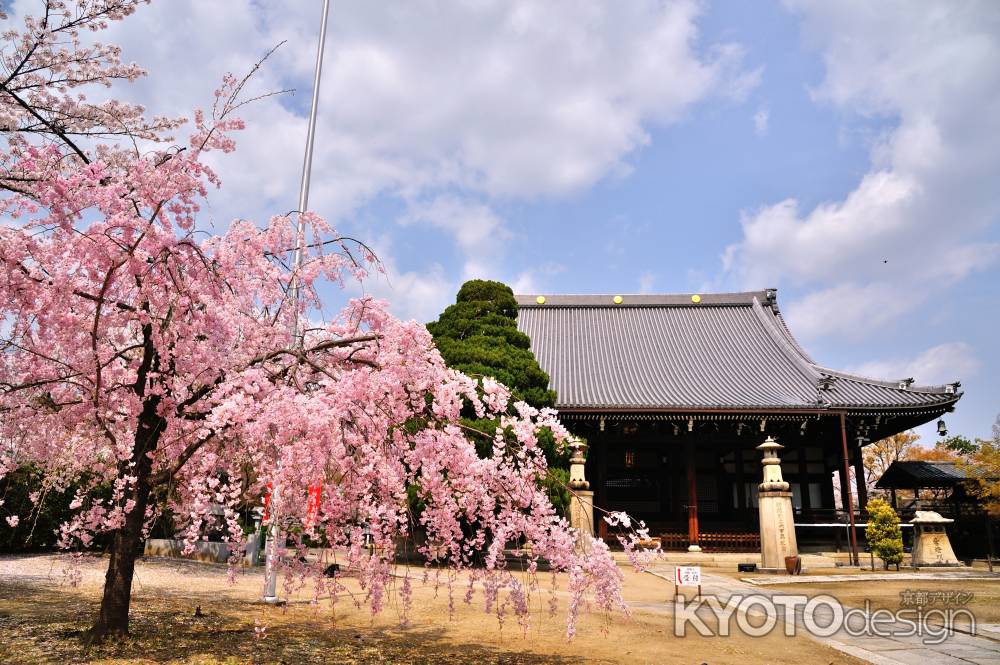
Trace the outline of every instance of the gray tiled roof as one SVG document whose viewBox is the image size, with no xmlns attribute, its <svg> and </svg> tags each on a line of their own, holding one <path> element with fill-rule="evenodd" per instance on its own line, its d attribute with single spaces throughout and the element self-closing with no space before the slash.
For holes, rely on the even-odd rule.
<svg viewBox="0 0 1000 665">
<path fill-rule="evenodd" d="M 756 292 L 701 295 L 698 303 L 692 302 L 692 295 L 623 295 L 621 304 L 614 304 L 612 296 L 544 295 L 544 304 L 538 304 L 536 295 L 519 296 L 518 328 L 530 336 L 533 353 L 551 378 L 550 387 L 557 391 L 559 408 L 655 409 L 746 408 L 919 408 L 948 404 L 958 399 L 957 386 L 914 386 L 895 381 L 881 381 L 827 369 L 815 363 L 791 336 L 778 310 L 774 290 Z"/>
<path fill-rule="evenodd" d="M 949 462 L 919 461 L 897 461 L 892 463 L 883 474 L 876 484 L 876 488 L 905 488 L 946 487 L 951 486 L 966 479 L 967 475 L 955 463 Z"/>
</svg>

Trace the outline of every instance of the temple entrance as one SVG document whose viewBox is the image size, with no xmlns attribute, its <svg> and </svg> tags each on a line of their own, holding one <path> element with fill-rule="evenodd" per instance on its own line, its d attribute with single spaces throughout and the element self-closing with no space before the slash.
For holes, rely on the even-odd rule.
<svg viewBox="0 0 1000 665">
<path fill-rule="evenodd" d="M 684 551 L 695 545 L 707 552 L 750 552 L 760 550 L 757 494 L 762 472 L 761 454 L 755 449 L 767 434 L 774 436 L 786 447 L 781 453 L 783 477 L 789 482 L 796 523 L 803 525 L 800 536 L 806 549 L 829 550 L 847 547 L 847 511 L 835 506 L 835 472 L 844 467 L 845 459 L 836 439 L 838 419 L 828 418 L 826 424 L 811 418 L 813 436 L 805 436 L 804 420 L 778 417 L 753 420 L 729 418 L 721 423 L 708 417 L 631 416 L 624 414 L 613 417 L 566 419 L 572 430 L 589 441 L 587 475 L 595 492 L 595 506 L 610 511 L 622 511 L 644 521 L 666 551 Z M 856 467 L 861 461 L 859 442 L 848 448 L 847 465 Z M 602 519 L 597 522 L 601 536 L 614 536 Z M 855 516 L 860 522 L 864 505 L 854 505 Z M 843 523 L 845 529 L 828 528 Z M 763 421 L 767 433 L 759 431 Z"/>
</svg>

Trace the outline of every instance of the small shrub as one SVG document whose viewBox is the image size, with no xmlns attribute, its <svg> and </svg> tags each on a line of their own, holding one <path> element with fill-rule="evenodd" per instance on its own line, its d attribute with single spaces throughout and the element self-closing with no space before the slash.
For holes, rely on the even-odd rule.
<svg viewBox="0 0 1000 665">
<path fill-rule="evenodd" d="M 893 508 L 883 499 L 874 499 L 868 502 L 867 508 L 869 517 L 866 532 L 866 538 L 873 553 L 882 560 L 886 570 L 891 563 L 898 568 L 903 556 L 902 532 L 899 523 L 899 517 Z"/>
</svg>

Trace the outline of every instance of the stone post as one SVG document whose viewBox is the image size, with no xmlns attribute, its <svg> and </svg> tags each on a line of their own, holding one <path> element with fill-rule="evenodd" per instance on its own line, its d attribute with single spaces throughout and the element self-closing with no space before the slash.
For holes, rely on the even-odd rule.
<svg viewBox="0 0 1000 665">
<path fill-rule="evenodd" d="M 593 500 L 594 492 L 589 489 L 589 483 L 585 477 L 585 456 L 586 444 L 579 440 L 575 440 L 570 444 L 572 451 L 570 462 L 570 470 L 569 487 L 571 491 L 571 496 L 569 510 L 569 518 L 572 527 L 579 530 L 582 542 L 586 542 L 583 536 L 594 536 Z"/>
<path fill-rule="evenodd" d="M 783 447 L 770 436 L 757 449 L 762 451 L 763 481 L 759 486 L 759 503 L 760 533 L 762 570 L 770 572 L 786 571 L 785 558 L 798 555 L 792 505 L 792 494 L 789 490 L 789 484 L 783 480 L 778 453 Z"/>
<path fill-rule="evenodd" d="M 938 512 L 917 510 L 911 522 L 914 528 L 912 555 L 912 567 L 958 567 L 963 565 L 957 559 L 955 555 L 945 528 L 947 524 L 954 523 L 953 519 L 944 518 Z"/>
<path fill-rule="evenodd" d="M 244 558 L 245 561 L 248 566 L 255 566 L 259 564 L 260 546 L 260 537 L 259 528 L 247 537 Z"/>
</svg>

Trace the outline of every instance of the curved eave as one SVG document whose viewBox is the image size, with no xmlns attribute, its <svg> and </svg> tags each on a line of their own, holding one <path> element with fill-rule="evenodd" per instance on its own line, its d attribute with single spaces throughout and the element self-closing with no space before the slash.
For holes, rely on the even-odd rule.
<svg viewBox="0 0 1000 665">
<path fill-rule="evenodd" d="M 794 362 L 807 366 L 814 376 L 842 379 L 847 383 L 837 381 L 832 391 L 821 391 L 820 397 L 832 408 L 863 408 L 867 403 L 866 399 L 853 402 L 849 399 L 837 400 L 838 393 L 852 393 L 859 396 L 865 392 L 877 391 L 883 393 L 887 391 L 900 397 L 896 404 L 881 402 L 875 408 L 894 407 L 908 407 L 916 405 L 933 405 L 937 403 L 957 402 L 962 393 L 957 392 L 958 382 L 946 385 L 922 386 L 909 384 L 904 388 L 900 387 L 904 380 L 887 380 L 868 377 L 825 367 L 815 362 L 792 335 L 790 329 L 778 310 L 776 302 L 772 302 L 769 308 L 760 307 L 755 298 L 754 303 L 755 309 L 759 309 L 759 316 L 771 329 L 781 344 L 779 345 Z M 849 389 L 845 391 L 837 390 L 845 384 Z"/>
<path fill-rule="evenodd" d="M 879 379 L 828 368 L 818 365 L 814 365 L 818 372 L 835 377 L 842 378 L 852 381 L 894 389 L 901 389 L 897 387 L 906 379 L 889 380 Z M 939 385 L 909 385 L 905 390 L 909 392 L 933 395 L 946 395 L 951 396 L 963 394 L 955 391 L 954 387 L 961 384 L 957 381 L 951 384 Z"/>
</svg>

